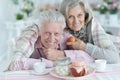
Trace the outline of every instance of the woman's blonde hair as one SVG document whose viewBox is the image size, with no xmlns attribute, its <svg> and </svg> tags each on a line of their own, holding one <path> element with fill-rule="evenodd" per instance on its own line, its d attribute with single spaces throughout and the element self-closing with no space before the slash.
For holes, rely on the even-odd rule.
<svg viewBox="0 0 120 80">
<path fill-rule="evenodd" d="M 92 11 L 92 10 L 89 5 L 85 0 L 63 0 L 62 4 L 61 2 L 60 12 L 66 17 L 67 17 L 68 13 L 69 10 L 74 7 L 78 5 L 82 6 L 84 11 L 85 11 L 85 24 L 89 23 L 93 16 Z"/>
</svg>

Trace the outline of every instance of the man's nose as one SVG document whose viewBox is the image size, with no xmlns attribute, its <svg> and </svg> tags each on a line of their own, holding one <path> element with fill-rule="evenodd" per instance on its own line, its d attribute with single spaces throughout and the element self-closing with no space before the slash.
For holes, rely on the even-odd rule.
<svg viewBox="0 0 120 80">
<path fill-rule="evenodd" d="M 52 42 L 54 42 L 55 38 L 55 35 L 53 34 L 52 33 L 49 37 L 49 41 Z"/>
</svg>

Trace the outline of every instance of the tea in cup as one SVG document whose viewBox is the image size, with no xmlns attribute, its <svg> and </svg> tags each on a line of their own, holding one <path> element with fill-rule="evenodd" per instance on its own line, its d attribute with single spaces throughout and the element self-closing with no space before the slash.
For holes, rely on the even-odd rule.
<svg viewBox="0 0 120 80">
<path fill-rule="evenodd" d="M 46 63 L 44 62 L 36 62 L 35 64 L 34 62 L 33 68 L 35 72 L 39 73 L 43 73 L 45 71 L 46 67 Z"/>
</svg>

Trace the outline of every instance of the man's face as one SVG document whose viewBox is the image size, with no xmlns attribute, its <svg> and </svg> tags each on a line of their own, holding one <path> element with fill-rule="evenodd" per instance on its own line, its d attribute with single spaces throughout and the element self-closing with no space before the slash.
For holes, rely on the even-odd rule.
<svg viewBox="0 0 120 80">
<path fill-rule="evenodd" d="M 61 23 L 51 22 L 45 22 L 43 26 L 40 31 L 41 40 L 42 44 L 45 48 L 53 48 L 51 49 L 57 48 L 57 47 L 60 42 L 62 31 L 62 24 Z"/>
</svg>

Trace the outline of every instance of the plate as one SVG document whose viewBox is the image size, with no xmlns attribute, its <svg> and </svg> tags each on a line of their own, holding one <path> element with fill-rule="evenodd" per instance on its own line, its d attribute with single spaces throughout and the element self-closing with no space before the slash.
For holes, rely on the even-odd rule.
<svg viewBox="0 0 120 80">
<path fill-rule="evenodd" d="M 64 79 L 69 80 L 77 80 L 91 75 L 95 72 L 94 68 L 90 67 L 88 67 L 88 71 L 86 75 L 84 76 L 77 77 L 73 77 L 72 75 L 65 76 L 61 76 L 56 73 L 55 70 L 53 70 L 50 72 L 50 76 L 51 75 L 55 77 Z"/>
<path fill-rule="evenodd" d="M 35 72 L 33 69 L 30 73 L 34 75 L 43 75 L 48 74 L 51 70 L 52 72 L 53 68 L 46 68 L 46 70 L 42 73 Z"/>
</svg>

